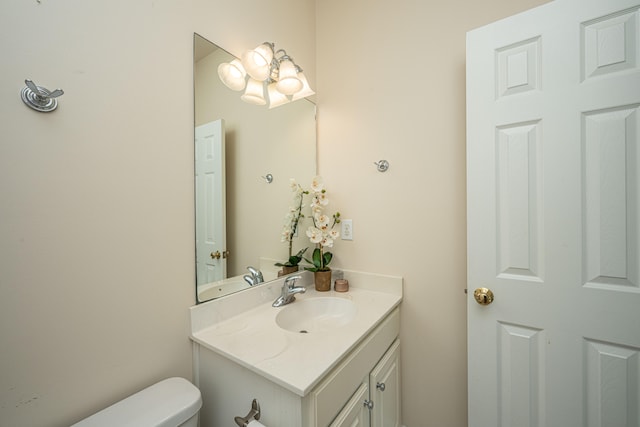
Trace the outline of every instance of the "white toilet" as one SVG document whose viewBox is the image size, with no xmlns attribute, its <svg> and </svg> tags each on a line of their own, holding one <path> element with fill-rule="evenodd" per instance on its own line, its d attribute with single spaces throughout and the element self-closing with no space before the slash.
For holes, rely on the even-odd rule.
<svg viewBox="0 0 640 427">
<path fill-rule="evenodd" d="M 73 425 L 72 427 L 187 427 L 198 427 L 198 414 L 202 404 L 201 393 L 195 386 L 185 379 L 176 377 L 163 380 L 118 402 L 107 408 Z"/>
</svg>

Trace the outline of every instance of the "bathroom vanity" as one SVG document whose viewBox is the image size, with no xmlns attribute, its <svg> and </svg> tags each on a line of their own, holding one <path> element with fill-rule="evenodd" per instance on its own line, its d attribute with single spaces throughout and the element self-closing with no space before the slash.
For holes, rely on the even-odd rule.
<svg viewBox="0 0 640 427">
<path fill-rule="evenodd" d="M 196 306 L 191 308 L 192 331 L 191 336 L 194 347 L 194 381 L 202 393 L 201 427 L 233 425 L 235 416 L 244 416 L 250 411 L 252 399 L 257 399 L 261 408 L 261 422 L 267 426 L 300 427 L 352 426 L 358 420 L 357 425 L 386 427 L 400 425 L 399 305 L 402 299 L 402 278 L 345 271 L 345 276 L 350 282 L 350 292 L 315 292 L 312 274 L 303 272 L 301 284 L 307 287 L 307 293 L 296 295 L 296 302 L 275 309 L 271 303 L 280 295 L 283 279 Z"/>
</svg>

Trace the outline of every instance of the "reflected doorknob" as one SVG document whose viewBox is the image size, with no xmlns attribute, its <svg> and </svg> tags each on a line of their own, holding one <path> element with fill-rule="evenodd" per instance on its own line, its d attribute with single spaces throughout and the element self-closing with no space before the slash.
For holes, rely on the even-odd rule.
<svg viewBox="0 0 640 427">
<path fill-rule="evenodd" d="M 221 255 L 222 254 L 218 251 L 214 251 L 216 252 L 212 252 L 210 255 L 212 259 L 220 259 Z"/>
<path fill-rule="evenodd" d="M 492 291 L 490 289 L 486 288 L 482 287 L 484 288 L 479 288 L 475 289 L 474 293 L 474 297 L 477 303 L 481 305 L 488 305 L 492 303 L 494 299 L 494 295 Z"/>
<path fill-rule="evenodd" d="M 222 256 L 224 259 L 228 258 L 230 253 L 229 250 L 225 250 L 222 252 Z"/>
</svg>

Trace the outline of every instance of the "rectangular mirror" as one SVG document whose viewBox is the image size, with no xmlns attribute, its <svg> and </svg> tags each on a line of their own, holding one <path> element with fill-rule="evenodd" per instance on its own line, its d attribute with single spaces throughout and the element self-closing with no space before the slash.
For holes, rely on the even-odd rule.
<svg viewBox="0 0 640 427">
<path fill-rule="evenodd" d="M 306 187 L 316 173 L 316 128 L 315 105 L 305 98 L 273 109 L 248 104 L 239 99 L 243 92 L 235 92 L 225 86 L 218 77 L 217 70 L 219 64 L 233 60 L 232 54 L 194 33 L 194 112 L 196 205 L 196 289 L 197 301 L 202 302 L 250 287 L 242 278 L 249 266 L 260 268 L 261 263 L 285 262 L 288 257 L 288 245 L 280 241 L 284 218 L 291 204 L 292 196 L 290 185 L 291 177 Z M 295 248 L 310 246 L 305 236 L 300 236 L 294 244 Z M 269 271 L 263 271 L 265 281 L 276 279 L 276 267 Z M 269 174 L 274 178 L 270 184 L 265 179 Z"/>
</svg>

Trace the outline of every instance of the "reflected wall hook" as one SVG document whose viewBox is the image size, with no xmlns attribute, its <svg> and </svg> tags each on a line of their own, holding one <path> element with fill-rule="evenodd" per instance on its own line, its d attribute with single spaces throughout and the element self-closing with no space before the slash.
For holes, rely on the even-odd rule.
<svg viewBox="0 0 640 427">
<path fill-rule="evenodd" d="M 389 168 L 389 162 L 385 160 L 381 160 L 377 162 L 374 162 L 374 165 L 376 165 L 379 172 L 386 172 Z"/>
<path fill-rule="evenodd" d="M 274 179 L 272 174 L 267 174 L 266 176 L 262 176 L 266 183 L 271 184 L 273 182 L 273 178 Z"/>
<path fill-rule="evenodd" d="M 26 87 L 22 89 L 21 94 L 22 99 L 27 106 L 37 111 L 44 112 L 51 112 L 57 108 L 57 102 L 56 98 L 63 95 L 64 91 L 60 89 L 55 89 L 53 92 L 41 86 L 37 86 L 33 81 L 26 79 L 25 81 Z"/>
</svg>

